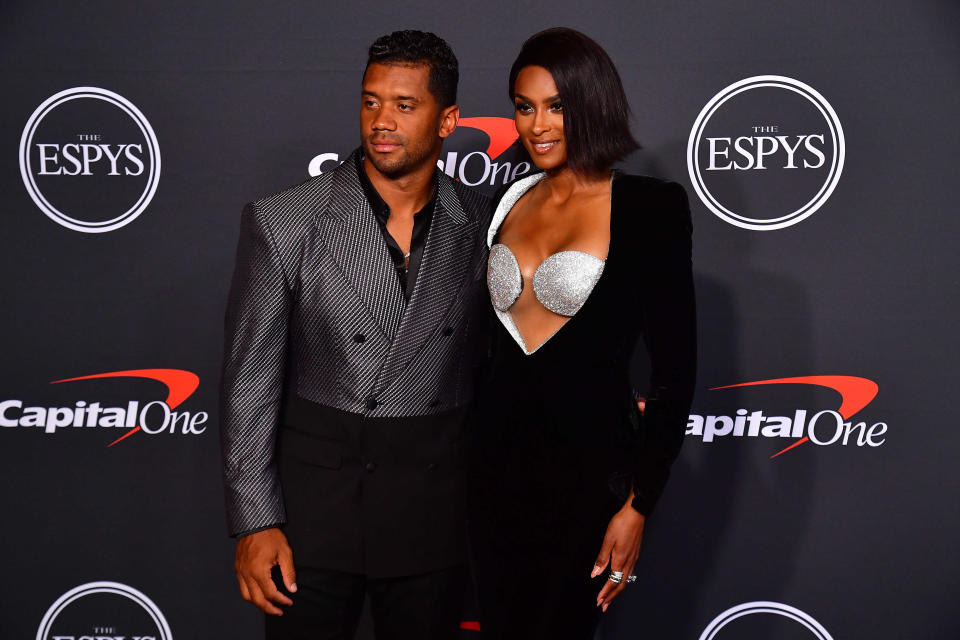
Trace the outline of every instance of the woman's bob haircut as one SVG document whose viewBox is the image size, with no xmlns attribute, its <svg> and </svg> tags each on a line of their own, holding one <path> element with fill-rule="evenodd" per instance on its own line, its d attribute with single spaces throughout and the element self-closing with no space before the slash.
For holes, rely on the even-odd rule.
<svg viewBox="0 0 960 640">
<path fill-rule="evenodd" d="M 574 172 L 584 175 L 592 175 L 608 171 L 612 165 L 640 147 L 631 134 L 629 126 L 630 110 L 620 77 L 611 59 L 601 46 L 584 34 L 569 28 L 557 27 L 542 31 L 530 37 L 523 45 L 511 68 L 509 79 L 509 97 L 514 100 L 516 78 L 522 69 L 529 66 L 543 67 L 550 72 L 557 87 L 563 106 L 563 119 L 567 151 L 567 164 Z"/>
</svg>

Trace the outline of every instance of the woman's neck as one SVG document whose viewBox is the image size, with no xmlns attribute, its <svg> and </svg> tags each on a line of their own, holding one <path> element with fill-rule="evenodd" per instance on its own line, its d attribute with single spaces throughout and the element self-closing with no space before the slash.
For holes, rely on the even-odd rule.
<svg viewBox="0 0 960 640">
<path fill-rule="evenodd" d="M 546 177 L 539 182 L 546 190 L 548 199 L 561 202 L 567 200 L 573 196 L 596 189 L 605 188 L 608 183 L 613 172 L 609 170 L 593 174 L 585 175 L 574 171 L 567 166 L 554 170 L 546 172 Z"/>
</svg>

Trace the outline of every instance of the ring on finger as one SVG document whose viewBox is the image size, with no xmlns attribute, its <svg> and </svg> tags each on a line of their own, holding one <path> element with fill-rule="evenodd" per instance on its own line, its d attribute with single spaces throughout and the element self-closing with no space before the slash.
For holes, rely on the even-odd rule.
<svg viewBox="0 0 960 640">
<path fill-rule="evenodd" d="M 623 571 L 611 571 L 607 579 L 611 582 L 615 584 L 620 584 L 623 579 Z"/>
<path fill-rule="evenodd" d="M 637 581 L 637 575 L 632 574 L 627 576 L 626 582 L 629 584 L 633 583 Z"/>
</svg>

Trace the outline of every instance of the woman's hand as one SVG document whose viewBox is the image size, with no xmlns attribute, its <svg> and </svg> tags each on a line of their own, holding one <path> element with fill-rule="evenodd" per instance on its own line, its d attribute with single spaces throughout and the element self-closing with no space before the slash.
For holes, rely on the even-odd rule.
<svg viewBox="0 0 960 640">
<path fill-rule="evenodd" d="M 607 580 L 598 595 L 597 604 L 605 613 L 611 601 L 627 586 L 628 576 L 632 574 L 639 555 L 645 521 L 645 517 L 631 506 L 633 496 L 632 492 L 619 512 L 612 517 L 608 525 L 602 546 L 590 578 L 598 576 L 609 566 L 611 571 L 621 571 L 624 576 L 619 584 Z"/>
</svg>

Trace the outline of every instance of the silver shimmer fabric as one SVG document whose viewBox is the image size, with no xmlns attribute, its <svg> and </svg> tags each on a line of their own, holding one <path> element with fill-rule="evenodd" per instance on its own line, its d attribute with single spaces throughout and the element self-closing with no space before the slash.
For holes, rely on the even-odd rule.
<svg viewBox="0 0 960 640">
<path fill-rule="evenodd" d="M 572 317 L 583 305 L 603 273 L 605 261 L 585 252 L 571 250 L 556 253 L 546 258 L 535 271 L 532 283 L 535 296 L 546 309 L 563 316 Z M 501 224 L 520 197 L 541 180 L 545 174 L 539 173 L 517 181 L 509 188 L 498 204 L 487 237 L 487 243 L 490 248 L 487 273 L 487 281 L 492 303 L 498 318 L 527 356 L 535 352 L 528 349 L 509 312 L 510 308 L 522 292 L 524 285 L 522 273 L 515 255 L 506 245 L 493 243 Z M 549 338 L 536 348 L 547 342 Z"/>
<path fill-rule="evenodd" d="M 496 244 L 490 249 L 487 273 L 487 283 L 494 308 L 499 311 L 505 311 L 510 308 L 519 296 L 523 288 L 522 275 L 516 257 L 506 245 Z"/>
<path fill-rule="evenodd" d="M 544 260 L 535 271 L 532 283 L 536 298 L 548 310 L 567 317 L 573 316 L 583 305 L 603 272 L 604 261 L 588 253 L 572 250 L 555 253 Z M 487 281 L 492 303 L 497 311 L 505 312 L 512 306 L 522 291 L 523 285 L 522 274 L 516 257 L 507 245 L 497 244 L 491 248 L 488 262 Z"/>
<path fill-rule="evenodd" d="M 533 278 L 532 285 L 538 301 L 549 310 L 560 315 L 569 317 L 577 313 L 589 296 L 604 269 L 604 261 L 588 253 L 573 250 L 555 253 L 544 260 L 537 269 Z"/>
</svg>

